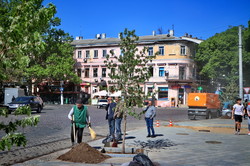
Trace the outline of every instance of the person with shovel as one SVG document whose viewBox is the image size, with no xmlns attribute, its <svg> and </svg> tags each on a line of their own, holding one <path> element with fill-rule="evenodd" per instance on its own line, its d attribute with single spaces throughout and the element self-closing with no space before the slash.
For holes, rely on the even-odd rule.
<svg viewBox="0 0 250 166">
<path fill-rule="evenodd" d="M 81 143 L 82 141 L 82 139 L 83 131 L 86 126 L 90 127 L 91 125 L 90 121 L 90 117 L 89 115 L 87 106 L 84 106 L 81 99 L 78 99 L 76 102 L 76 104 L 70 111 L 68 115 L 68 117 L 71 121 L 72 122 L 71 129 L 71 139 L 72 145 L 74 145 L 76 138 L 76 134 L 77 136 L 77 143 Z"/>
</svg>

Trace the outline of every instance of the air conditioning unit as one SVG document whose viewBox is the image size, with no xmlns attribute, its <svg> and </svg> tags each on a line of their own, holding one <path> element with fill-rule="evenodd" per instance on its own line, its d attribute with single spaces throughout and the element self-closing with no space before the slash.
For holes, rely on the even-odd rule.
<svg viewBox="0 0 250 166">
<path fill-rule="evenodd" d="M 95 82 L 98 82 L 98 79 L 94 79 Z"/>
<path fill-rule="evenodd" d="M 84 58 L 84 63 L 87 63 L 87 58 Z"/>
</svg>

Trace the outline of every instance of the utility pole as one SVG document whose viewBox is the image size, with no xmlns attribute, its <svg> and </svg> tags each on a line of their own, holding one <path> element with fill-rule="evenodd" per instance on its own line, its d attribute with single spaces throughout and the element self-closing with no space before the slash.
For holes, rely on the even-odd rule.
<svg viewBox="0 0 250 166">
<path fill-rule="evenodd" d="M 243 98 L 243 75 L 242 60 L 242 28 L 243 27 L 239 26 L 239 96 L 242 100 Z"/>
</svg>

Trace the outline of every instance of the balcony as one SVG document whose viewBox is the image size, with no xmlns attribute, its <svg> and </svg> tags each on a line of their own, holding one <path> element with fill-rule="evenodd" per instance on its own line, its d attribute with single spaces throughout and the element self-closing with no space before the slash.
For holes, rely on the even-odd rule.
<svg viewBox="0 0 250 166">
<path fill-rule="evenodd" d="M 172 83 L 192 83 L 196 82 L 195 78 L 191 76 L 179 75 L 169 75 L 171 76 L 166 76 L 165 78 L 167 82 Z"/>
</svg>

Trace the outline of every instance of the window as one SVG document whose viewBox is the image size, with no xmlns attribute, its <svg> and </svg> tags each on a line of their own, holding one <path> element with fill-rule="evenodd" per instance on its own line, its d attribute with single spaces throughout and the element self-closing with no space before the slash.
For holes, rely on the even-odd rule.
<svg viewBox="0 0 250 166">
<path fill-rule="evenodd" d="M 78 77 L 81 77 L 81 69 L 77 69 L 77 73 Z"/>
<path fill-rule="evenodd" d="M 152 78 L 154 76 L 153 72 L 154 74 L 154 69 L 151 65 L 149 68 L 149 71 Z"/>
<path fill-rule="evenodd" d="M 110 52 L 111 55 L 114 56 L 115 56 L 115 50 L 113 49 L 111 49 Z"/>
<path fill-rule="evenodd" d="M 78 58 L 82 58 L 82 51 L 78 51 Z"/>
<path fill-rule="evenodd" d="M 88 49 L 86 52 L 86 58 L 90 58 L 90 51 Z"/>
<path fill-rule="evenodd" d="M 102 77 L 106 77 L 106 68 L 102 68 Z"/>
<path fill-rule="evenodd" d="M 186 46 L 181 46 L 181 55 L 185 56 L 186 54 Z"/>
<path fill-rule="evenodd" d="M 124 56 L 124 54 L 122 50 L 120 50 L 121 54 L 120 52 L 120 56 Z"/>
<path fill-rule="evenodd" d="M 94 50 L 94 58 L 98 58 L 98 50 Z"/>
<path fill-rule="evenodd" d="M 89 68 L 85 68 L 85 78 L 89 78 Z"/>
<path fill-rule="evenodd" d="M 181 67 L 183 66 L 179 67 L 179 79 L 181 80 L 185 80 L 186 78 L 185 67 Z"/>
<path fill-rule="evenodd" d="M 103 50 L 103 57 L 105 58 L 107 54 L 107 50 Z"/>
<path fill-rule="evenodd" d="M 93 68 L 93 77 L 98 77 L 98 68 Z"/>
<path fill-rule="evenodd" d="M 164 77 L 165 75 L 164 67 L 160 67 L 159 70 L 159 77 Z"/>
<path fill-rule="evenodd" d="M 149 47 L 148 50 L 148 54 L 149 56 L 153 56 L 153 47 Z"/>
<path fill-rule="evenodd" d="M 164 99 L 162 98 L 167 99 L 168 99 L 168 87 L 159 87 L 158 90 L 158 98 L 160 99 Z"/>
<path fill-rule="evenodd" d="M 164 46 L 159 46 L 159 55 L 164 55 Z"/>
<path fill-rule="evenodd" d="M 153 87 L 148 87 L 148 95 L 152 95 L 153 91 Z"/>
</svg>

